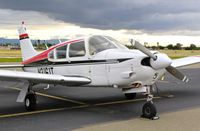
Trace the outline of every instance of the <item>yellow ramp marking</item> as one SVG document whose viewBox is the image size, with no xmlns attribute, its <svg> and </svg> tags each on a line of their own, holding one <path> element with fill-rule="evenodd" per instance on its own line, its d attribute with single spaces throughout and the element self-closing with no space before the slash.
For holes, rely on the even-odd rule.
<svg viewBox="0 0 200 131">
<path fill-rule="evenodd" d="M 73 109 L 77 109 L 86 107 L 89 105 L 83 105 L 81 106 L 67 107 L 60 108 L 50 109 L 41 110 L 28 112 L 24 112 L 11 114 L 6 114 L 0 115 L 0 118 L 5 118 L 12 117 L 23 116 L 37 114 L 51 112 L 59 111 Z"/>
<path fill-rule="evenodd" d="M 85 105 L 86 103 L 78 101 L 65 98 L 51 95 L 46 94 L 42 93 L 36 92 L 36 94 L 42 96 L 54 99 L 61 100 L 74 103 L 77 104 Z M 21 90 L 20 88 L 14 87 L 9 87 L 10 89 Z"/>
<path fill-rule="evenodd" d="M 141 98 L 139 99 L 127 100 L 115 101 L 111 102 L 99 103 L 93 105 L 96 106 L 100 106 L 109 105 L 118 104 L 127 103 L 140 101 L 144 101 L 147 99 L 145 98 Z M 163 97 L 155 97 L 152 99 L 158 99 Z"/>
<path fill-rule="evenodd" d="M 83 105 L 84 103 L 84 105 L 87 103 L 82 102 L 69 99 L 61 97 L 50 95 L 37 92 L 36 93 L 37 95 L 44 96 L 46 97 L 55 99 L 60 100 L 66 101 L 74 103 Z"/>
</svg>

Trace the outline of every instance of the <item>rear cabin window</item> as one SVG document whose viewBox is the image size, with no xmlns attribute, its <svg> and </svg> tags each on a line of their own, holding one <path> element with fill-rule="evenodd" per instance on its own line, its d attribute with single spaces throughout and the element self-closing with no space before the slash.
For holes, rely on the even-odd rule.
<svg viewBox="0 0 200 131">
<path fill-rule="evenodd" d="M 66 57 L 66 55 L 67 45 L 64 46 L 56 48 L 56 55 L 57 59 L 65 59 Z"/>
<path fill-rule="evenodd" d="M 84 41 L 80 41 L 82 42 L 78 42 L 70 44 L 69 51 L 69 57 L 78 57 L 85 56 L 86 52 L 85 51 L 85 46 Z"/>
</svg>

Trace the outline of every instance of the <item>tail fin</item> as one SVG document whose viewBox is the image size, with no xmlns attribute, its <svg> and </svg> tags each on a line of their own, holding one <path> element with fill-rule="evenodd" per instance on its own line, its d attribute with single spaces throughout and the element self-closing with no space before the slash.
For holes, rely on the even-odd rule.
<svg viewBox="0 0 200 131">
<path fill-rule="evenodd" d="M 26 31 L 26 28 L 23 21 L 22 24 L 20 28 L 18 30 L 19 34 L 20 44 L 22 55 L 22 57 L 23 61 L 24 61 L 38 54 L 38 53 L 34 48 L 30 39 L 29 38 L 29 37 Z"/>
</svg>

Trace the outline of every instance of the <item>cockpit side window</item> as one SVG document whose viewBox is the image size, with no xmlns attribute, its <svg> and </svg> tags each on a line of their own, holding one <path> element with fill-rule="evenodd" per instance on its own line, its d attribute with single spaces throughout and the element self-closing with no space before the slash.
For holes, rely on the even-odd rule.
<svg viewBox="0 0 200 131">
<path fill-rule="evenodd" d="M 59 59 L 65 59 L 66 58 L 66 54 L 67 46 L 69 45 L 64 45 L 66 46 L 63 46 L 56 48 L 56 58 Z"/>
<path fill-rule="evenodd" d="M 77 42 L 70 44 L 69 51 L 69 57 L 78 57 L 85 56 L 86 52 L 85 49 L 85 45 L 84 41 L 80 41 L 82 42 Z"/>
<path fill-rule="evenodd" d="M 89 41 L 89 51 L 90 55 L 93 55 L 104 50 L 108 49 L 112 49 L 117 48 L 115 45 L 103 37 L 101 36 L 94 36 L 90 38 Z"/>
</svg>

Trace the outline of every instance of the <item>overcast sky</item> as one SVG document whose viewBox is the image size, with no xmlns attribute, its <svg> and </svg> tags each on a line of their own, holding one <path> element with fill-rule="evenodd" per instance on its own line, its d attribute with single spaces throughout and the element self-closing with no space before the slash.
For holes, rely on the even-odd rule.
<svg viewBox="0 0 200 131">
<path fill-rule="evenodd" d="M 89 34 L 103 34 L 108 35 L 122 39 L 128 39 L 128 37 L 133 37 L 138 40 L 144 42 L 155 43 L 156 41 L 167 44 L 180 42 L 184 44 L 188 43 L 189 44 L 194 43 L 200 45 L 200 7 L 199 9 L 200 1 L 196 0 L 141 0 L 143 1 L 135 0 L 18 0 L 14 1 L 10 0 L 0 0 L 0 37 L 16 38 L 17 36 L 16 30 L 21 21 L 25 21 L 28 27 L 30 36 L 35 39 L 47 39 L 59 37 L 74 37 Z"/>
</svg>

